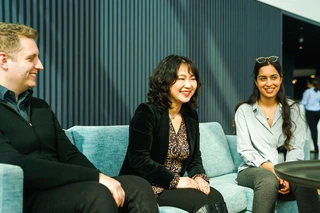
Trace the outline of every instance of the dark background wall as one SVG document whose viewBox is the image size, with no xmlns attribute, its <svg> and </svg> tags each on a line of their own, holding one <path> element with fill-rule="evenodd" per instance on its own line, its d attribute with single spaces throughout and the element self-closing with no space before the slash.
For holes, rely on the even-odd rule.
<svg viewBox="0 0 320 213">
<path fill-rule="evenodd" d="M 184 55 L 192 59 L 199 68 L 203 84 L 199 99 L 199 114 L 201 122 L 218 121 L 228 135 L 233 132 L 232 123 L 235 105 L 249 96 L 252 89 L 252 79 L 251 75 L 255 58 L 259 56 L 277 55 L 281 56 L 281 44 L 282 14 L 280 10 L 253 0 L 133 0 L 29 0 L 0 0 L 0 21 L 23 23 L 37 29 L 40 35 L 38 41 L 40 56 L 45 68 L 38 76 L 38 84 L 35 89 L 35 95 L 45 99 L 52 107 L 64 128 L 68 128 L 74 125 L 113 125 L 128 124 L 138 104 L 145 101 L 148 90 L 148 78 L 159 61 L 170 54 Z"/>
</svg>

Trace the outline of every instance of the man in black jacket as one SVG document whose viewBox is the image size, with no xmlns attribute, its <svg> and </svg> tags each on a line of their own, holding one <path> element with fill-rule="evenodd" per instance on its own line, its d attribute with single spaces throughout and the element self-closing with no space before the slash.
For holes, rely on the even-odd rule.
<svg viewBox="0 0 320 213">
<path fill-rule="evenodd" d="M 39 51 L 35 39 L 39 36 L 35 30 L 25 25 L 0 22 L 0 163 L 6 163 L 20 166 L 24 173 L 24 212 L 46 213 L 103 212 L 158 212 L 156 199 L 149 183 L 141 178 L 133 176 L 110 177 L 100 172 L 95 167 L 68 139 L 48 104 L 43 100 L 32 97 L 32 88 L 36 86 L 36 79 L 43 66 L 39 58 Z"/>
</svg>

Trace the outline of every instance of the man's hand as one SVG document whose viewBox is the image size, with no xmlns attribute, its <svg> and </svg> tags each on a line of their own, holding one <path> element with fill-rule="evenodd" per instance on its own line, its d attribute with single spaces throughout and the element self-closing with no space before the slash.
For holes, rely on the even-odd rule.
<svg viewBox="0 0 320 213">
<path fill-rule="evenodd" d="M 194 180 L 188 177 L 180 177 L 180 179 L 176 188 L 192 188 L 199 189 L 199 187 L 198 183 Z"/>
<path fill-rule="evenodd" d="M 122 187 L 121 186 L 120 182 L 119 182 L 116 180 L 101 173 L 99 173 L 99 183 L 100 183 L 107 187 L 110 191 L 118 207 L 122 207 L 124 203 L 125 199 L 125 193 Z"/>
</svg>

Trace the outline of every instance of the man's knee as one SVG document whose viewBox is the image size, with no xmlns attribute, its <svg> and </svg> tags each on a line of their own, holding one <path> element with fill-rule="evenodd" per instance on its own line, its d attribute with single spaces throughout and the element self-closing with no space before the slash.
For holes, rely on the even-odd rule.
<svg viewBox="0 0 320 213">
<path fill-rule="evenodd" d="M 130 176 L 130 181 L 131 179 L 132 183 L 140 187 L 146 188 L 150 189 L 151 188 L 151 184 L 146 180 L 138 176 Z"/>
<path fill-rule="evenodd" d="M 149 192 L 153 194 L 152 187 L 150 183 L 146 180 L 138 176 L 132 175 L 123 175 L 125 176 L 120 176 L 114 177 L 115 179 L 119 181 L 126 192 L 135 193 L 142 193 L 144 194 Z"/>
<path fill-rule="evenodd" d="M 83 198 L 82 196 L 84 208 L 85 209 L 91 210 L 88 212 L 105 212 L 107 208 L 109 212 L 117 212 L 118 208 L 114 199 L 109 189 L 103 185 L 97 182 L 89 182 L 84 191 Z M 86 212 L 88 211 L 83 211 Z"/>
</svg>

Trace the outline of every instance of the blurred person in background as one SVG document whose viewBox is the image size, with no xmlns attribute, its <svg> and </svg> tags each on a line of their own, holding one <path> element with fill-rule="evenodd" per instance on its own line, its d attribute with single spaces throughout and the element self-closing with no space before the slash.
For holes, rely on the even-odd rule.
<svg viewBox="0 0 320 213">
<path fill-rule="evenodd" d="M 320 83 L 319 78 L 315 78 L 307 81 L 307 87 L 309 88 L 304 91 L 302 99 L 300 103 L 305 109 L 306 119 L 310 129 L 311 135 L 313 141 L 314 149 L 310 151 L 313 153 L 317 153 L 319 152 L 318 143 L 318 132 L 317 125 L 319 121 L 320 117 Z"/>
</svg>

